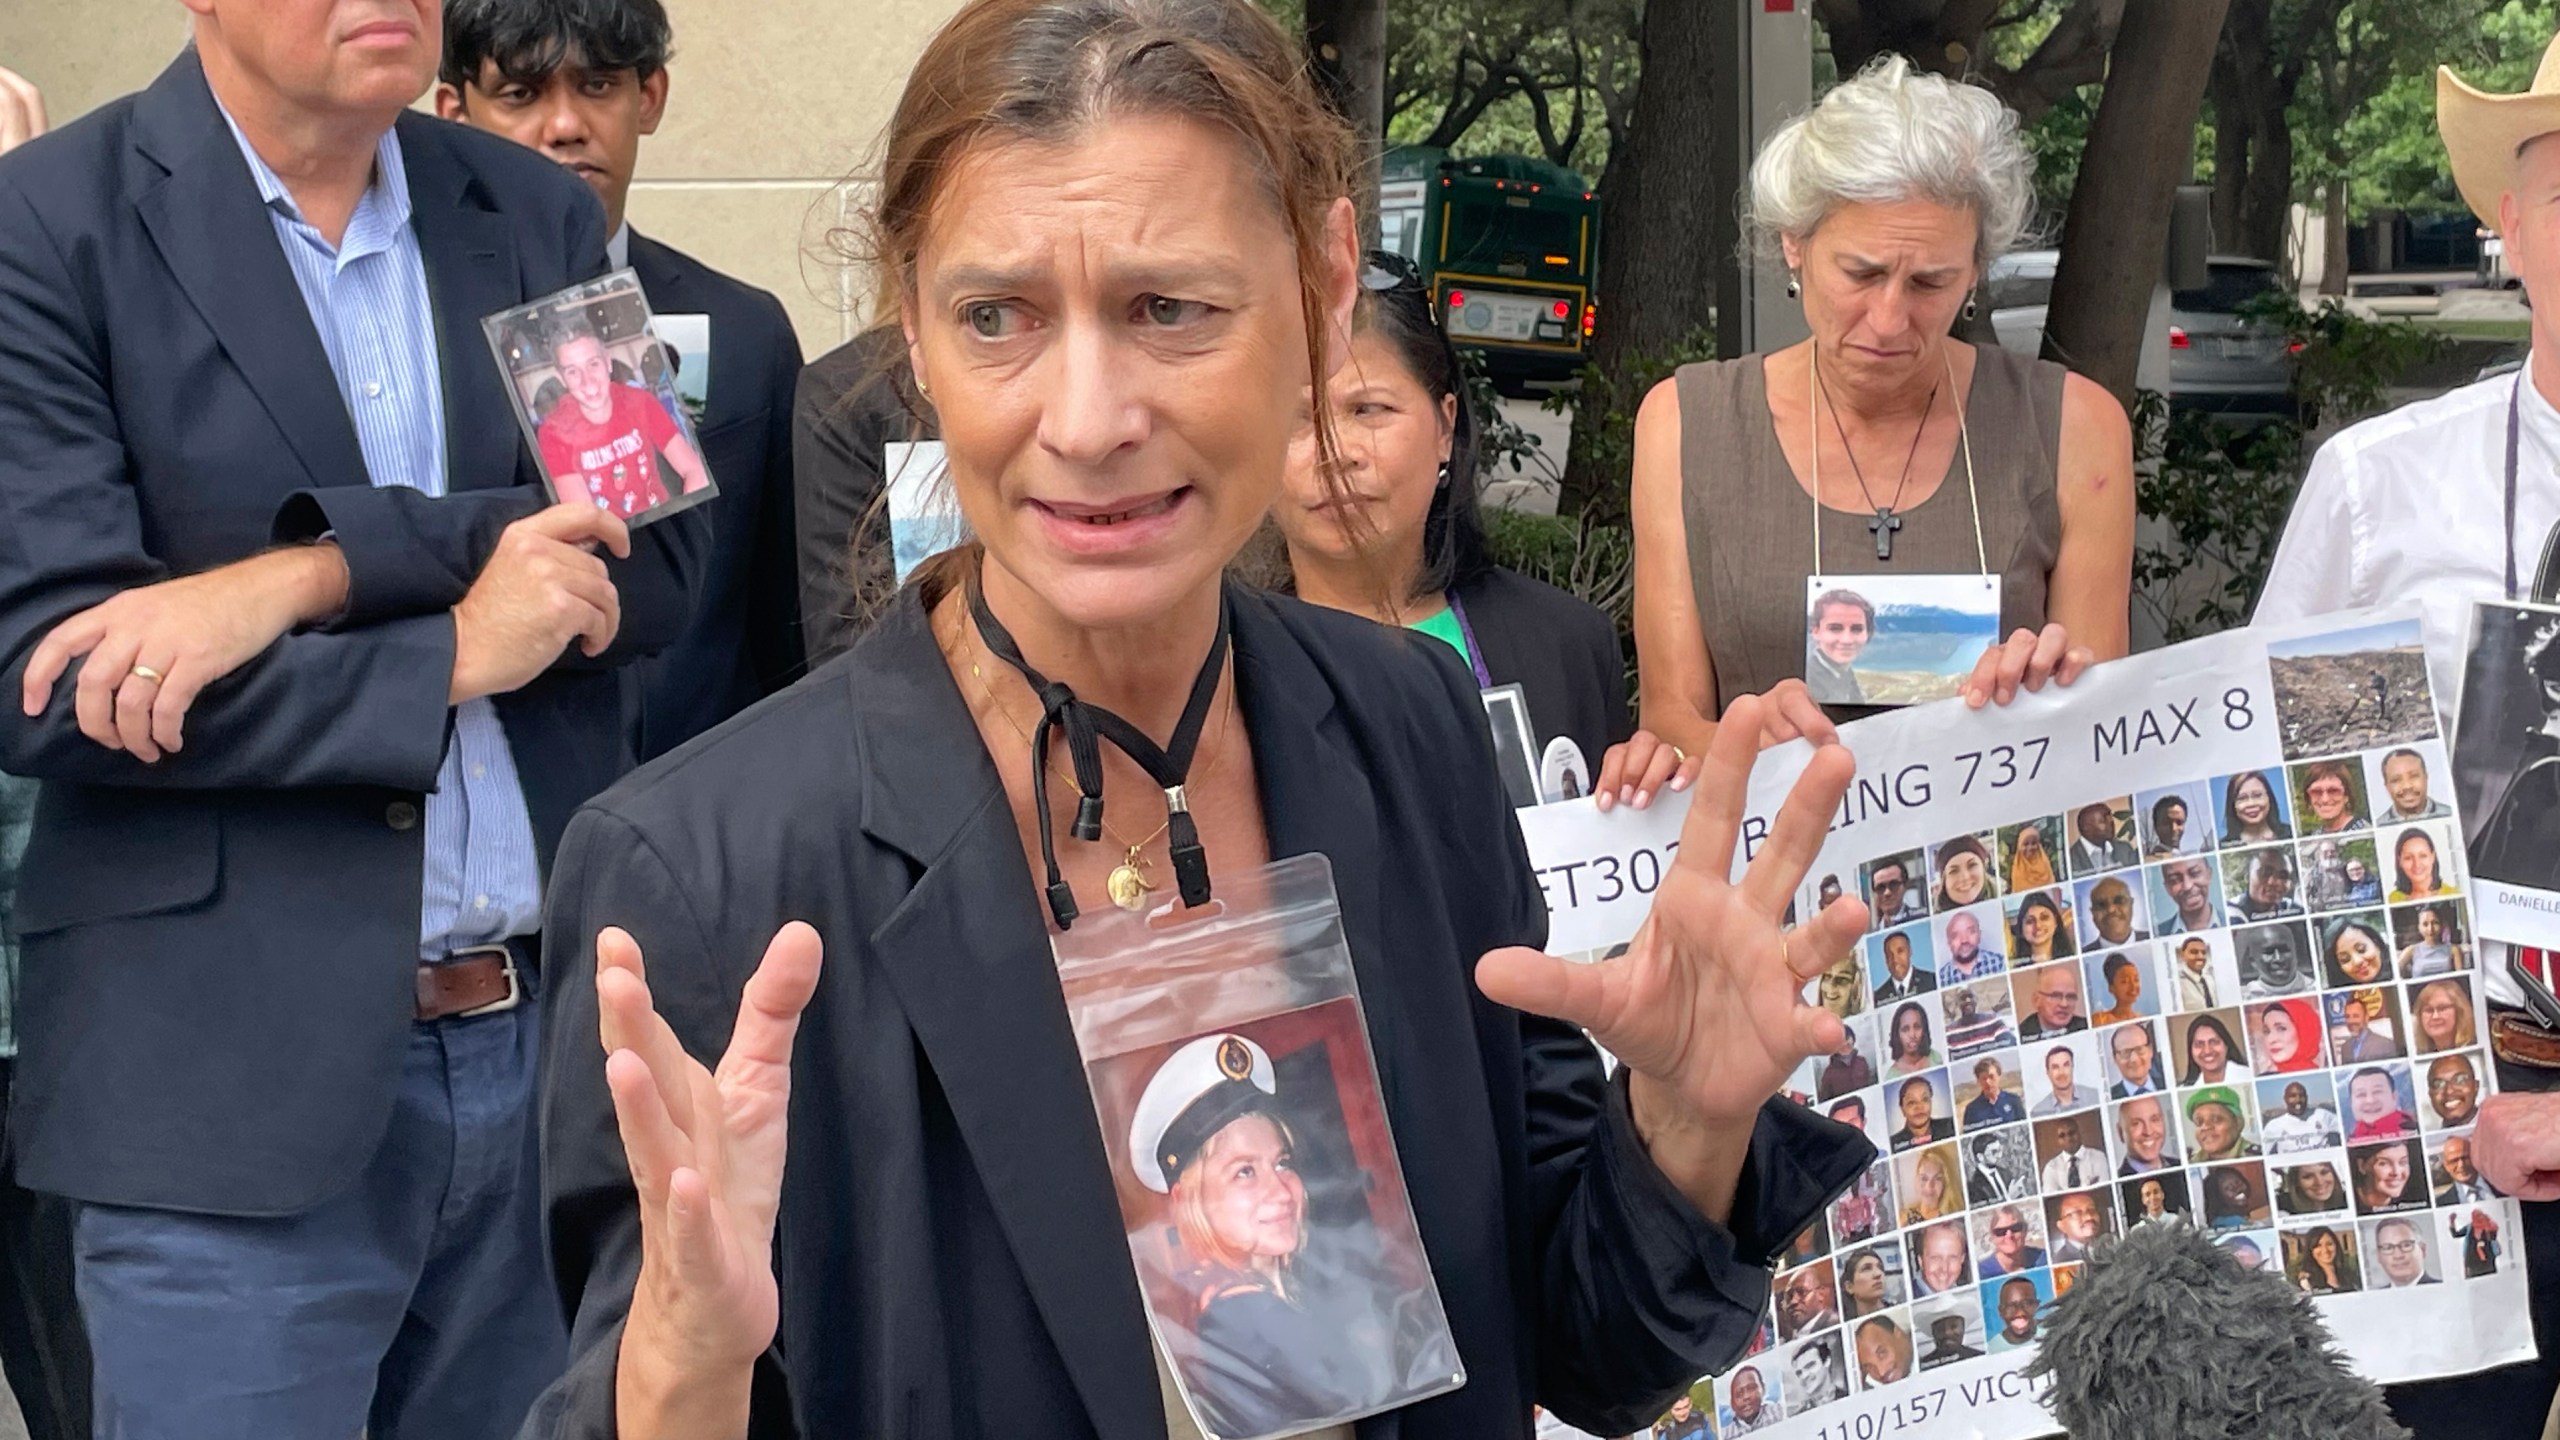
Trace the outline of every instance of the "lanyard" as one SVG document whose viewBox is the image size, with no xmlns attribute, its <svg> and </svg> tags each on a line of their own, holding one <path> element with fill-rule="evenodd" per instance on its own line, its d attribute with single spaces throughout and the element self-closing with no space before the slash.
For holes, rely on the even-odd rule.
<svg viewBox="0 0 2560 1440">
<path fill-rule="evenodd" d="M 2506 421 L 2504 468 L 2504 571 L 2505 597 L 2510 601 L 2518 600 L 2520 592 L 2517 562 L 2515 556 L 2518 500 L 2520 391 L 2524 375 L 2531 365 L 2528 359 L 2526 366 L 2518 370 L 2516 380 L 2512 386 Z"/>
<path fill-rule="evenodd" d="M 1031 770 L 1048 903 L 1060 930 L 1068 930 L 1079 912 L 1056 858 L 1047 794 L 1048 747 L 1053 731 L 1064 729 L 1079 800 L 1071 834 L 1084 841 L 1101 839 L 1103 806 L 1099 740 L 1109 739 L 1163 788 L 1168 808 L 1168 844 L 1181 896 L 1186 907 L 1204 906 L 1211 896 L 1205 854 L 1183 787 L 1224 669 L 1230 642 L 1229 615 L 1223 590 L 1215 636 L 1168 745 L 1161 747 L 1137 727 L 1110 710 L 1078 700 L 1065 684 L 1048 680 L 1030 665 L 1014 640 L 973 585 L 970 597 L 971 614 L 989 651 L 1019 672 L 1040 700 L 1044 712 L 1033 733 Z"/>
<path fill-rule="evenodd" d="M 1459 628 L 1473 673 L 1480 690 L 1493 689 L 1494 682 L 1482 657 L 1481 647 L 1462 603 L 1454 589 L 1446 593 L 1447 603 Z"/>
</svg>

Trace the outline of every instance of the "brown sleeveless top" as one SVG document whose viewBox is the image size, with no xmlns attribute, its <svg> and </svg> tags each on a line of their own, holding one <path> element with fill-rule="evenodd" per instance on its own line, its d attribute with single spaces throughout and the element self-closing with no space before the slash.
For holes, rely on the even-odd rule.
<svg viewBox="0 0 2560 1440">
<path fill-rule="evenodd" d="M 2065 368 L 2055 364 L 1980 345 L 1965 414 L 1979 499 L 1982 548 L 1979 558 L 1961 443 L 1937 492 L 1903 512 L 1890 561 L 1878 561 L 1866 515 L 1827 510 L 1820 516 L 1820 556 L 1815 555 L 1814 503 L 1787 463 L 1767 400 L 1762 355 L 1684 366 L 1675 375 L 1681 426 L 1682 509 L 1694 592 L 1713 664 L 1718 714 L 1734 699 L 1804 675 L 1808 575 L 1980 573 L 1985 561 L 2001 579 L 2003 634 L 2046 624 L 2048 580 L 2058 556 L 2061 529 L 2056 495 Z M 1872 712 L 1876 707 L 1830 706 L 1837 721 Z"/>
</svg>

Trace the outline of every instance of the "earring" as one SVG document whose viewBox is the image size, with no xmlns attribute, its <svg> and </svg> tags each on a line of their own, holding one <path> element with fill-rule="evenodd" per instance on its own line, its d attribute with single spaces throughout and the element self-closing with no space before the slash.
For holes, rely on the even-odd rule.
<svg viewBox="0 0 2560 1440">
<path fill-rule="evenodd" d="M 930 400 L 931 396 L 929 387 L 920 375 L 911 375 L 914 386 L 920 397 Z"/>
<path fill-rule="evenodd" d="M 1444 461 L 1438 466 L 1436 488 L 1446 488 L 1450 482 L 1451 474 L 1449 463 Z"/>
<path fill-rule="evenodd" d="M 1792 271 L 1786 285 L 1786 295 L 1790 300 L 1799 299 L 1801 295 L 1801 286 L 1799 280 Z"/>
<path fill-rule="evenodd" d="M 1978 301 L 1969 298 L 1963 308 L 1963 318 L 1968 321 L 1974 320 L 1978 314 Z"/>
</svg>

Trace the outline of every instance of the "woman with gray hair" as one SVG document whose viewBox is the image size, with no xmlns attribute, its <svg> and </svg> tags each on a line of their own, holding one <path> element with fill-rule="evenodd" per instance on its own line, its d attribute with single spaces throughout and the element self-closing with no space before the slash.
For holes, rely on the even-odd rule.
<svg viewBox="0 0 2560 1440">
<path fill-rule="evenodd" d="M 2103 388 L 2054 365 L 1959 341 L 1949 334 L 1991 261 L 2016 241 L 2028 221 L 2030 161 L 2014 116 L 1986 91 L 1922 73 L 1891 57 L 1847 80 L 1769 138 L 1752 167 L 1750 217 L 1759 244 L 1783 259 L 1813 338 L 1778 351 L 1685 367 L 1646 397 L 1636 423 L 1633 498 L 1642 727 L 1693 754 L 1704 748 L 1722 711 L 1740 695 L 1775 690 L 1781 739 L 1812 723 L 1816 697 L 1805 691 L 1808 577 L 1955 574 L 1996 577 L 2002 633 L 1961 685 L 1970 704 L 2000 703 L 2127 652 L 2134 513 L 2130 427 L 2123 407 Z M 1674 764 L 1640 739 L 1612 757 L 1628 782 Z"/>
</svg>

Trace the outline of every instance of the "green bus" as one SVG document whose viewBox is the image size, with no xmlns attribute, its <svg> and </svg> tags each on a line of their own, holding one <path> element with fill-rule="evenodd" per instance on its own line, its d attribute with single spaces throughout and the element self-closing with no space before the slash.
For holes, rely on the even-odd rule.
<svg viewBox="0 0 2560 1440">
<path fill-rule="evenodd" d="M 1381 245 L 1414 261 L 1431 284 L 1436 307 L 1452 340 L 1483 355 L 1490 375 L 1505 393 L 1517 395 L 1570 382 L 1584 365 L 1594 327 L 1599 235 L 1599 202 L 1582 176 L 1538 158 L 1510 154 L 1457 159 L 1434 147 L 1400 146 L 1383 157 L 1379 203 Z"/>
</svg>

